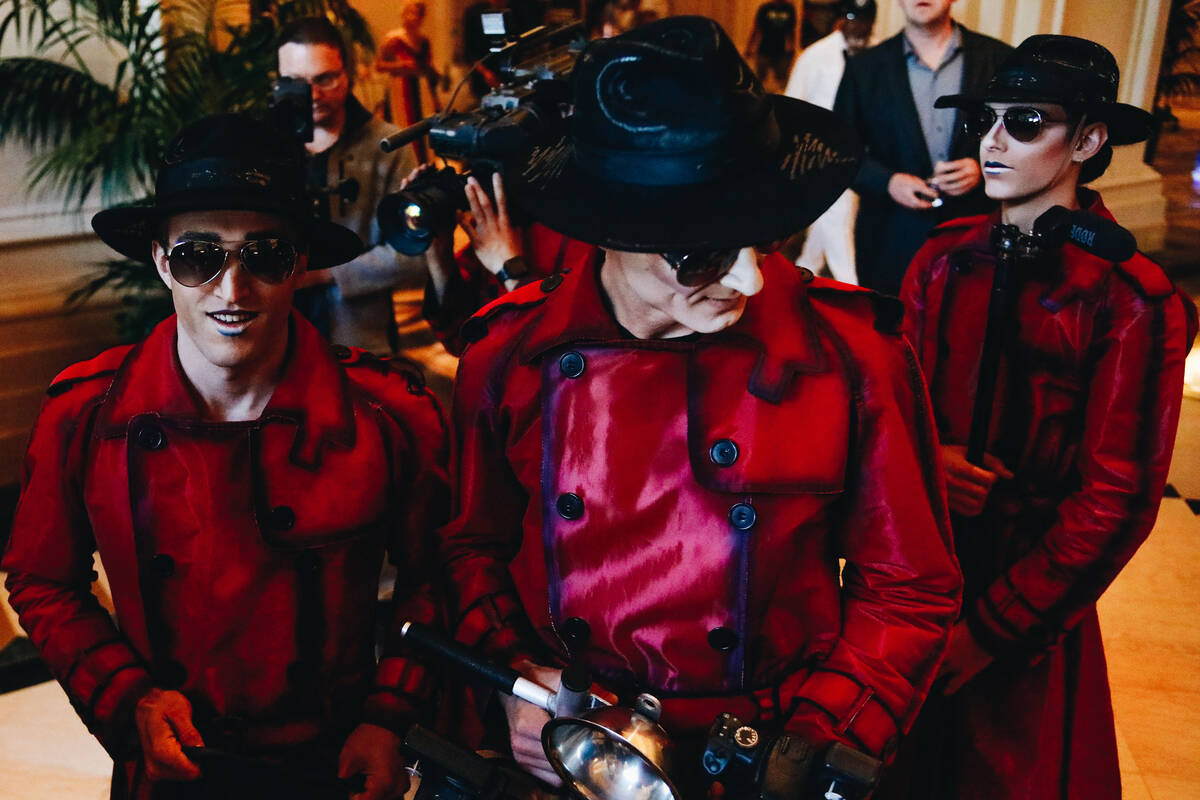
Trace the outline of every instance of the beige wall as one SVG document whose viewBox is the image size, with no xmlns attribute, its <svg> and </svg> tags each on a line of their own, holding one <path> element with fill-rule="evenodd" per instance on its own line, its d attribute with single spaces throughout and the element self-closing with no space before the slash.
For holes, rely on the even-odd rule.
<svg viewBox="0 0 1200 800">
<path fill-rule="evenodd" d="M 87 220 L 99 202 L 94 198 L 81 213 L 65 212 L 58 197 L 27 197 L 20 187 L 29 154 L 12 147 L 0 149 L 0 285 L 5 286 L 0 298 L 0 486 L 17 480 L 23 443 L 46 384 L 65 365 L 94 354 L 115 341 L 111 306 L 98 305 L 83 313 L 64 315 L 63 298 L 85 278 L 91 264 L 109 255 L 88 233 Z M 1113 50 L 1123 68 L 1122 99 L 1147 107 L 1152 99 L 1168 0 L 959 0 L 955 14 L 968 26 L 1013 42 L 1035 32 L 1058 32 L 1091 37 Z M 1165 207 L 1159 176 L 1141 163 L 1139 146 L 1120 151 L 1109 174 L 1098 184 L 1120 220 L 1138 233 L 1144 247 L 1151 250 L 1161 238 Z M 758 0 L 669 0 L 672 12 L 706 14 L 721 22 L 740 46 L 747 40 Z M 427 31 L 434 43 L 435 63 L 442 68 L 451 58 L 459 20 L 468 0 L 429 0 Z M 398 0 L 353 0 L 379 37 L 395 25 L 399 9 Z M 890 33 L 899 29 L 902 19 L 893 0 L 881 0 L 880 32 Z M 98 47 L 88 57 L 102 69 L 111 69 L 113 57 Z M 0 44 L 5 56 L 20 54 L 12 39 Z"/>
</svg>

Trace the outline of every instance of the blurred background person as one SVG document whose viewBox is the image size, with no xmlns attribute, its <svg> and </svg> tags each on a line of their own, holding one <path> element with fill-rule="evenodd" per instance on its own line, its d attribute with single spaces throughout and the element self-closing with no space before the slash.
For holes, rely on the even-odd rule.
<svg viewBox="0 0 1200 800">
<path fill-rule="evenodd" d="M 758 7 L 751 34 L 745 53 L 747 60 L 754 66 L 756 74 L 769 91 L 776 91 L 785 84 L 792 61 L 795 55 L 798 17 L 794 3 L 789 0 L 769 0 Z"/>
<path fill-rule="evenodd" d="M 876 0 L 842 0 L 838 5 L 839 18 L 832 33 L 809 46 L 797 57 L 785 92 L 788 96 L 831 109 L 844 71 L 846 59 L 868 48 L 877 12 Z M 808 230 L 804 245 L 796 263 L 818 272 L 826 268 L 835 279 L 849 283 L 857 283 L 853 236 L 855 215 L 858 207 L 856 195 L 848 189 Z"/>
<path fill-rule="evenodd" d="M 998 64 L 1013 48 L 998 40 L 968 30 L 950 16 L 954 0 L 897 0 L 905 16 L 904 28 L 893 37 L 848 60 L 834 108 L 852 124 L 866 148 L 866 157 L 854 186 L 860 201 L 856 223 L 855 246 L 859 283 L 888 295 L 898 295 L 905 269 L 933 226 L 954 217 L 986 212 L 994 206 L 982 192 L 977 140 L 964 133 L 953 110 L 933 108 L 937 96 L 981 92 Z"/>
<path fill-rule="evenodd" d="M 278 51 L 279 76 L 303 80 L 312 87 L 313 141 L 307 144 L 309 185 L 318 200 L 318 214 L 357 233 L 367 249 L 337 270 L 310 273 L 295 303 L 330 342 L 363 348 L 375 353 L 393 353 L 397 342 L 392 292 L 407 280 L 416 287 L 424 281 L 425 266 L 421 258 L 400 256 L 382 237 L 376 214 L 381 197 L 399 190 L 405 177 L 417 165 L 411 147 L 384 154 L 378 143 L 399 129 L 371 115 L 353 95 L 354 56 L 339 30 L 324 16 L 295 19 L 282 29 Z"/>
<path fill-rule="evenodd" d="M 421 0 L 409 0 L 402 6 L 400 27 L 388 33 L 379 48 L 375 65 L 376 70 L 391 76 L 385 119 L 401 127 L 407 127 L 442 109 L 436 95 L 439 76 L 433 66 L 432 49 L 429 40 L 421 30 L 427 14 L 427 4 Z M 424 136 L 413 143 L 414 155 L 420 164 L 428 159 Z"/>
</svg>

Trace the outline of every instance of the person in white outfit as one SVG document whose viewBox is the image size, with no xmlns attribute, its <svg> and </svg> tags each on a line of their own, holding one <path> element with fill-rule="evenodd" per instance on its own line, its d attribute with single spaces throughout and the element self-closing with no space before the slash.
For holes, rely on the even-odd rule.
<svg viewBox="0 0 1200 800">
<path fill-rule="evenodd" d="M 846 56 L 858 53 L 869 45 L 877 8 L 875 0 L 844 0 L 840 3 L 839 20 L 834 31 L 806 48 L 795 61 L 785 92 L 788 96 L 831 109 L 844 71 Z M 853 228 L 857 210 L 857 196 L 848 189 L 808 230 L 807 237 L 796 263 L 818 272 L 825 267 L 836 280 L 857 284 Z"/>
</svg>

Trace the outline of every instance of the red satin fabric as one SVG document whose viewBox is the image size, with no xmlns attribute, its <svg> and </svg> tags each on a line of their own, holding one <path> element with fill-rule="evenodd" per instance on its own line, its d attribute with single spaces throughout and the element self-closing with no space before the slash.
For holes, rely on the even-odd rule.
<svg viewBox="0 0 1200 800">
<path fill-rule="evenodd" d="M 869 294 L 830 282 L 812 281 L 780 258 L 766 264 L 767 290 L 751 299 L 743 319 L 727 332 L 680 342 L 625 339 L 601 302 L 595 267 L 575 268 L 555 290 L 524 286 L 480 315 L 489 333 L 463 356 L 455 397 L 455 425 L 459 433 L 455 517 L 443 532 L 443 550 L 458 597 L 458 637 L 503 659 L 563 663 L 563 626 L 572 616 L 584 619 L 592 632 L 585 658 L 601 682 L 623 694 L 646 689 L 666 698 L 664 721 L 674 733 L 697 734 L 725 709 L 785 720 L 788 729 L 818 743 L 839 739 L 879 754 L 891 750 L 929 684 L 958 604 L 958 572 L 950 547 L 925 395 L 903 339 L 877 331 Z M 722 438 L 737 443 L 738 459 L 724 468 L 713 461 L 709 449 Z M 739 503 L 752 508 L 756 519 L 747 531 L 735 528 L 730 513 Z M 570 492 L 581 500 L 582 514 L 560 514 L 560 499 Z M 729 649 L 715 648 L 709 633 L 722 628 L 735 635 Z M 563 369 L 568 353 L 582 357 L 584 368 L 575 378 Z M 838 557 L 846 557 L 845 590 L 838 588 Z"/>
<path fill-rule="evenodd" d="M 953 765 L 942 783 L 943 796 L 1014 800 L 1041 798 L 1119 798 L 1112 714 L 1094 603 L 1152 529 L 1165 482 L 1180 408 L 1184 360 L 1196 332 L 1194 305 L 1171 285 L 1159 267 L 1141 255 L 1115 266 L 1067 244 L 1058 259 L 1017 275 L 1016 335 L 1005 345 L 988 447 L 1016 476 L 995 486 L 983 516 L 956 529 L 966 584 L 964 612 L 973 634 L 999 658 L 955 697 L 936 750 L 942 766 Z M 949 223 L 918 253 L 905 280 L 906 328 L 930 384 L 940 436 L 948 444 L 967 443 L 994 264 L 986 243 L 996 216 L 968 218 Z M 1109 217 L 1097 194 L 1085 190 L 1080 197 L 1087 210 Z M 892 787 L 880 797 L 909 797 L 906 787 Z"/>
<path fill-rule="evenodd" d="M 132 706 L 151 685 L 180 689 L 192 702 L 195 721 L 211 745 L 255 753 L 320 742 L 335 754 L 349 728 L 367 720 L 402 731 L 431 690 L 421 667 L 400 658 L 397 630 L 377 671 L 373 649 L 377 584 L 385 548 L 400 564 L 397 617 L 433 619 L 438 612 L 426 583 L 422 537 L 443 519 L 437 502 L 445 497 L 446 434 L 435 399 L 380 363 L 351 352 L 340 365 L 313 327 L 293 314 L 294 343 L 285 375 L 259 421 L 240 423 L 203 422 L 175 356 L 175 319 L 168 319 L 139 346 L 107 352 L 60 375 L 39 418 L 28 456 L 22 496 L 5 562 L 13 608 L 85 721 L 134 782 L 137 739 L 132 723 Z M 119 632 L 90 596 L 92 550 L 98 550 L 110 577 Z M 146 782 L 114 788 L 115 796 L 148 796 Z"/>
</svg>

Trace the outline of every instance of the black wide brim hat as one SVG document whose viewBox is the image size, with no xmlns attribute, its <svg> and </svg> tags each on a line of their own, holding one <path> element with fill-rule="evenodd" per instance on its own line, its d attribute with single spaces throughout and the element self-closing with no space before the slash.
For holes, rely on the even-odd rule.
<svg viewBox="0 0 1200 800">
<path fill-rule="evenodd" d="M 1145 141 L 1152 131 L 1153 116 L 1141 108 L 1116 101 L 1119 82 L 1119 69 L 1114 57 L 1106 48 L 1090 40 L 1062 35 L 1035 35 L 1024 40 L 1001 64 L 981 96 L 962 94 L 939 97 L 935 103 L 936 108 L 976 109 L 988 103 L 1048 103 L 1066 106 L 1085 112 L 1088 121 L 1107 123 L 1110 144 L 1123 145 Z"/>
<path fill-rule="evenodd" d="M 528 159 L 505 177 L 514 201 L 539 221 L 571 237 L 609 249 L 638 252 L 690 251 L 731 248 L 776 241 L 806 228 L 849 186 L 857 173 L 862 148 L 847 124 L 827 109 L 766 92 L 720 26 L 704 17 L 671 17 L 616 37 L 589 43 L 572 73 L 574 109 L 568 133 L 547 145 L 535 148 Z"/>
<path fill-rule="evenodd" d="M 156 192 L 152 200 L 118 206 L 98 213 L 92 219 L 92 228 L 109 247 L 130 259 L 152 263 L 151 244 L 162 236 L 163 221 L 174 215 L 192 211 L 259 211 L 292 220 L 308 249 L 308 269 L 322 269 L 342 264 L 358 256 L 365 249 L 358 235 L 342 226 L 316 217 L 305 189 L 304 155 L 300 145 L 259 121 L 242 114 L 209 116 L 185 128 L 169 144 L 156 180 Z"/>
</svg>

